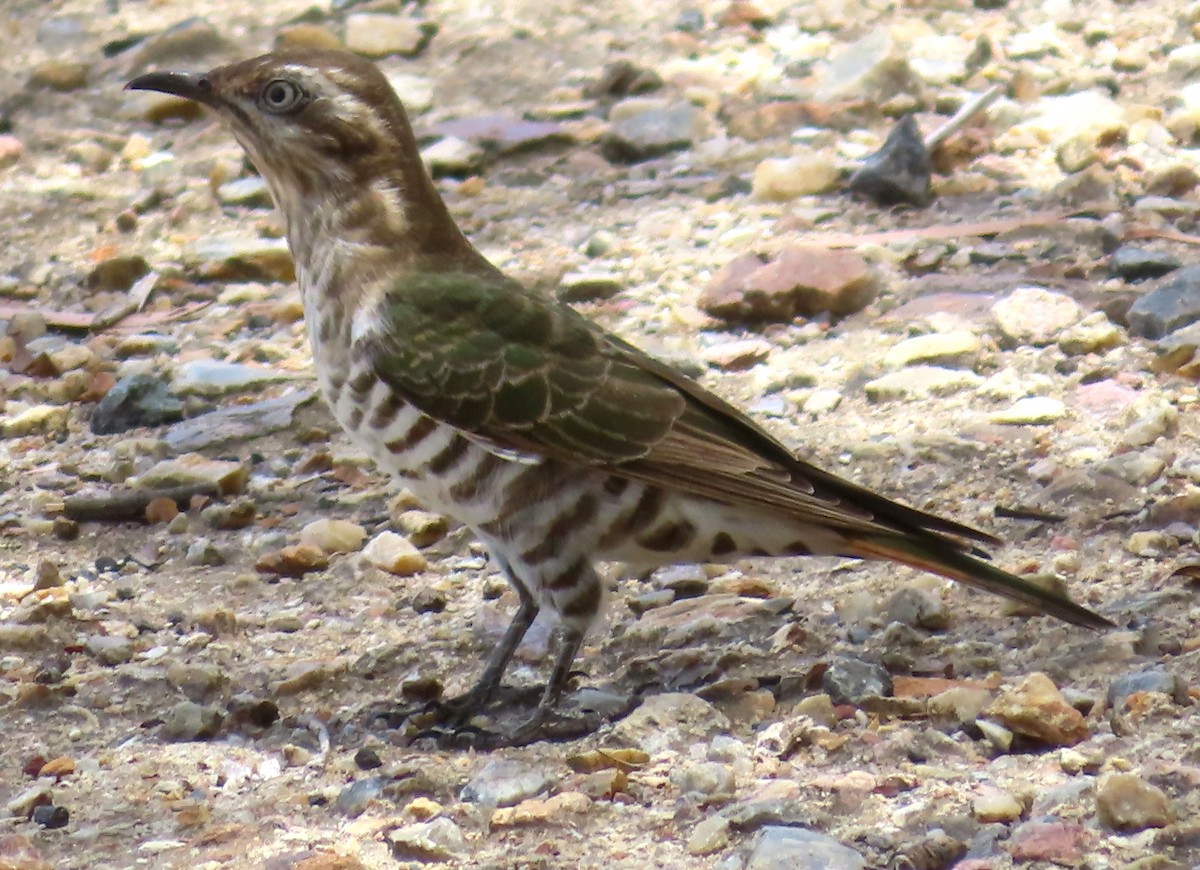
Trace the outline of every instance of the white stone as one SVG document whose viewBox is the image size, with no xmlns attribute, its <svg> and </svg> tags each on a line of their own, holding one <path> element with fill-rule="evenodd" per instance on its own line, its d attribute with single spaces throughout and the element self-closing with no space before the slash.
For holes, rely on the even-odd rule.
<svg viewBox="0 0 1200 870">
<path fill-rule="evenodd" d="M 394 532 L 385 531 L 373 538 L 362 551 L 362 560 L 366 563 L 397 576 L 408 576 L 424 570 L 427 566 L 427 560 L 408 539 Z"/>
<path fill-rule="evenodd" d="M 419 51 L 427 37 L 419 21 L 405 16 L 382 14 L 362 13 L 350 15 L 346 20 L 345 41 L 348 49 L 367 56 L 376 58 L 394 54 L 412 55 Z"/>
<path fill-rule="evenodd" d="M 992 315 L 1001 334 L 1015 344 L 1028 345 L 1044 345 L 1055 341 L 1062 332 L 1082 320 L 1083 311 L 1079 304 L 1069 296 L 1037 286 L 1017 287 L 1006 297 L 996 302 L 992 308 Z"/>
<path fill-rule="evenodd" d="M 865 387 L 867 398 L 873 402 L 921 398 L 929 395 L 944 396 L 982 384 L 982 378 L 972 372 L 925 365 L 914 365 L 902 370 L 891 372 L 867 383 Z"/>
<path fill-rule="evenodd" d="M 1055 422 L 1065 417 L 1067 412 L 1064 403 L 1051 397 L 1037 396 L 1020 399 L 1008 408 L 991 414 L 989 419 L 994 423 L 1009 425 L 1042 425 Z"/>
<path fill-rule="evenodd" d="M 828 156 L 816 152 L 785 158 L 769 158 L 759 163 L 755 170 L 751 189 L 755 198 L 764 201 L 788 201 L 802 196 L 818 194 L 830 190 L 838 180 L 838 168 Z"/>
<path fill-rule="evenodd" d="M 958 331 L 917 336 L 906 339 L 889 349 L 884 356 L 884 364 L 890 368 L 901 368 L 918 362 L 939 364 L 945 366 L 963 366 L 970 367 L 975 362 L 982 347 L 982 342 L 978 337 L 968 331 Z"/>
<path fill-rule="evenodd" d="M 301 543 L 312 545 L 327 553 L 343 553 L 354 552 L 361 547 L 366 536 L 366 530 L 361 526 L 350 521 L 324 518 L 308 523 L 302 530 L 300 536 Z"/>
</svg>

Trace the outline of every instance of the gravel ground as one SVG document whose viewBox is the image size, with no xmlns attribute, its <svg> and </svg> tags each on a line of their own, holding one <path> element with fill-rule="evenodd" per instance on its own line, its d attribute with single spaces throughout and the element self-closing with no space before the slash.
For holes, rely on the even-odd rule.
<svg viewBox="0 0 1200 870">
<path fill-rule="evenodd" d="M 196 11 L 180 2 L 8 1 L 0 84 L 0 678 L 0 868 L 267 867 L 273 870 L 409 866 L 693 868 L 1200 867 L 1200 534 L 1199 275 L 1192 268 L 1200 209 L 1200 7 L 1176 2 L 908 3 L 901 15 L 884 2 L 546 3 L 261 3 Z M 276 217 L 260 183 L 225 130 L 175 102 L 120 89 L 147 68 L 200 69 L 269 49 L 276 41 L 312 45 L 341 41 L 380 58 L 409 106 L 444 195 L 469 236 L 497 265 L 542 286 L 746 408 L 805 456 L 873 488 L 1003 535 L 1003 565 L 1059 583 L 1120 627 L 1090 634 L 898 567 L 803 559 L 670 568 L 638 580 L 612 573 L 610 604 L 581 654 L 576 706 L 637 709 L 581 739 L 489 752 L 438 748 L 372 713 L 467 688 L 516 604 L 469 535 L 412 502 L 357 455 L 313 394 L 300 308 Z M 882 207 L 846 194 L 845 177 L 911 111 L 926 134 L 993 83 L 1005 94 L 936 152 L 931 206 Z M 539 623 L 519 652 L 513 683 L 536 686 L 547 655 L 548 627 Z"/>
</svg>

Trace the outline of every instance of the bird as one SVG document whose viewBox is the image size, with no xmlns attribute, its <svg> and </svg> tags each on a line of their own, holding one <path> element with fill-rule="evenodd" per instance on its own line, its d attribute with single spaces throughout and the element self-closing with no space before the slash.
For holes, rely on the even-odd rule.
<svg viewBox="0 0 1200 870">
<path fill-rule="evenodd" d="M 516 613 L 473 688 L 445 705 L 460 726 L 492 701 L 515 649 L 541 609 L 557 616 L 558 641 L 549 677 L 532 714 L 507 736 L 514 745 L 538 740 L 555 714 L 586 632 L 601 608 L 604 589 L 596 563 L 616 562 L 639 574 L 677 563 L 718 563 L 754 557 L 835 556 L 902 563 L 1021 602 L 1069 623 L 1097 630 L 1112 623 L 1060 593 L 993 566 L 987 550 L 1001 541 L 983 530 L 903 504 L 812 465 L 732 404 L 545 292 L 521 284 L 490 263 L 460 230 L 425 168 L 403 103 L 376 64 L 348 51 L 293 49 L 269 53 L 199 73 L 153 70 L 125 85 L 196 101 L 216 113 L 262 175 L 285 224 L 319 388 L 340 425 L 380 468 L 409 488 L 427 507 L 452 517 L 474 532 L 517 595 Z"/>
</svg>

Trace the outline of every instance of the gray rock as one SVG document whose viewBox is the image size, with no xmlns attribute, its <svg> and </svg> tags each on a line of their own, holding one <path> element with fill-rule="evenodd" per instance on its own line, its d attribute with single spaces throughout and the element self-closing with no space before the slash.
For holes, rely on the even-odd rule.
<svg viewBox="0 0 1200 870">
<path fill-rule="evenodd" d="M 224 712 L 214 707 L 204 706 L 191 701 L 182 701 L 174 706 L 167 715 L 162 726 L 162 733 L 168 739 L 174 741 L 187 741 L 208 739 L 216 735 L 224 719 Z"/>
<path fill-rule="evenodd" d="M 705 24 L 705 19 L 704 14 L 701 10 L 691 7 L 681 9 L 676 19 L 674 26 L 679 31 L 691 33 L 697 33 L 703 31 Z"/>
<path fill-rule="evenodd" d="M 190 566 L 218 566 L 226 564 L 227 560 L 225 556 L 220 550 L 210 539 L 203 537 L 197 539 L 189 545 L 185 557 L 185 563 Z"/>
<path fill-rule="evenodd" d="M 133 646 L 129 639 L 116 636 L 94 636 L 88 638 L 85 644 L 85 650 L 102 664 L 113 666 L 127 662 L 133 657 Z"/>
<path fill-rule="evenodd" d="M 701 762 L 685 766 L 672 776 L 672 780 L 683 794 L 694 799 L 709 799 L 727 797 L 733 794 L 735 789 L 735 780 L 733 770 L 727 765 L 717 762 Z"/>
<path fill-rule="evenodd" d="M 852 192 L 865 196 L 880 205 L 908 204 L 919 206 L 928 205 L 932 199 L 932 160 L 923 142 L 914 116 L 909 114 L 894 127 L 882 148 L 864 159 L 862 164 L 849 179 L 849 186 Z"/>
<path fill-rule="evenodd" d="M 137 69 L 152 65 L 161 65 L 168 68 L 179 61 L 193 61 L 208 58 L 226 53 L 230 50 L 231 45 L 210 22 L 200 16 L 183 20 L 148 38 L 139 46 L 134 64 Z"/>
<path fill-rule="evenodd" d="M 194 452 L 216 444 L 226 445 L 254 438 L 287 428 L 292 425 L 295 410 L 315 398 L 315 391 L 305 389 L 296 391 L 281 397 L 240 406 L 225 408 L 187 420 L 172 427 L 164 434 L 163 440 L 176 454 Z"/>
<path fill-rule="evenodd" d="M 468 141 L 492 153 L 504 154 L 533 149 L 552 143 L 567 140 L 571 138 L 562 123 L 551 121 L 531 121 L 504 114 L 489 114 L 442 121 L 432 126 L 428 132 L 432 135 L 455 138 Z"/>
<path fill-rule="evenodd" d="M 1177 257 L 1167 252 L 1143 248 L 1132 245 L 1125 245 L 1112 252 L 1109 259 L 1109 266 L 1114 275 L 1128 282 L 1132 282 L 1161 277 L 1182 267 L 1182 261 Z"/>
<path fill-rule="evenodd" d="M 211 397 L 229 393 L 243 392 L 270 382 L 287 379 L 288 375 L 273 370 L 216 360 L 199 359 L 185 363 L 174 373 L 173 384 L 175 391 L 182 395 L 198 395 Z"/>
<path fill-rule="evenodd" d="M 696 695 L 681 693 L 664 693 L 648 697 L 637 709 L 614 726 L 613 737 L 618 745 L 638 747 L 652 754 L 661 751 L 689 746 L 716 733 L 726 732 L 730 727 L 729 719 L 711 704 Z"/>
<path fill-rule="evenodd" d="M 1119 709 L 1130 695 L 1139 692 L 1156 692 L 1169 695 L 1180 705 L 1188 702 L 1188 687 L 1183 679 L 1164 670 L 1153 669 L 1144 671 L 1129 673 L 1118 677 L 1110 683 L 1106 697 L 1109 709 Z"/>
<path fill-rule="evenodd" d="M 1137 300 L 1130 308 L 1128 313 L 1129 329 L 1132 334 L 1157 339 L 1200 320 L 1200 265 L 1193 265 L 1178 270 L 1152 290 Z"/>
<path fill-rule="evenodd" d="M 822 679 L 822 687 L 835 703 L 847 703 L 857 705 L 870 698 L 885 697 L 892 695 L 892 680 L 890 674 L 881 665 L 842 655 L 831 662 Z"/>
<path fill-rule="evenodd" d="M 92 433 L 103 435 L 120 433 L 143 426 L 158 426 L 176 422 L 182 419 L 184 410 L 183 402 L 171 394 L 166 384 L 157 377 L 142 374 L 121 379 L 96 405 L 90 423 Z"/>
<path fill-rule="evenodd" d="M 216 665 L 204 663 L 188 664 L 190 663 L 175 662 L 168 666 L 167 680 L 189 700 L 199 703 L 208 700 L 230 684 L 229 677 Z"/>
<path fill-rule="evenodd" d="M 863 856 L 832 838 L 814 831 L 803 828 L 769 826 L 764 828 L 745 862 L 745 870 L 861 870 L 867 866 Z"/>
<path fill-rule="evenodd" d="M 342 789 L 335 801 L 335 807 L 338 812 L 352 818 L 362 814 L 371 801 L 381 796 L 388 779 L 382 776 L 373 776 L 354 782 Z"/>
<path fill-rule="evenodd" d="M 248 498 L 240 498 L 231 504 L 227 503 L 218 503 L 207 506 L 201 512 L 201 518 L 210 529 L 217 530 L 234 530 L 246 528 L 251 525 L 257 516 L 257 507 L 253 500 Z"/>
<path fill-rule="evenodd" d="M 38 45 L 50 52 L 54 52 L 78 46 L 88 35 L 87 29 L 78 16 L 61 15 L 44 19 L 37 24 L 35 37 Z"/>
<path fill-rule="evenodd" d="M 245 178 L 237 179 L 220 185 L 217 189 L 216 193 L 218 201 L 226 205 L 236 205 L 252 207 L 271 207 L 272 201 L 265 180 L 260 176 L 251 176 Z"/>
<path fill-rule="evenodd" d="M 690 147 L 700 132 L 702 113 L 698 107 L 688 104 L 659 106 L 650 104 L 660 101 L 646 101 L 646 111 L 634 111 L 617 119 L 602 140 L 602 148 L 606 157 L 613 161 L 631 163 L 645 160 Z"/>
<path fill-rule="evenodd" d="M 905 625 L 932 630 L 942 630 L 948 628 L 950 623 L 949 612 L 940 596 L 922 589 L 908 587 L 899 591 L 892 597 L 887 606 L 886 617 L 889 622 L 899 622 Z"/>
<path fill-rule="evenodd" d="M 515 760 L 503 759 L 491 759 L 464 787 L 460 796 L 463 801 L 497 807 L 513 806 L 523 800 L 535 796 L 549 788 L 558 779 L 554 774 L 542 767 Z"/>
</svg>

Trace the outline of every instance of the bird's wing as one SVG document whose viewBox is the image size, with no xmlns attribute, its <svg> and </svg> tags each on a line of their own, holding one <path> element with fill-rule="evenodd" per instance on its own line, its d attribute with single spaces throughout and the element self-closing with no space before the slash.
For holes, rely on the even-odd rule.
<svg viewBox="0 0 1200 870">
<path fill-rule="evenodd" d="M 970 541 L 997 542 L 985 532 L 899 504 L 801 461 L 745 415 L 683 375 L 597 327 L 570 308 L 495 274 L 419 274 L 406 278 L 379 305 L 376 328 L 363 330 L 354 351 L 381 378 L 426 414 L 449 423 L 497 451 L 593 466 L 613 473 L 714 499 L 792 516 L 798 524 L 833 529 L 845 540 L 843 555 L 894 560 L 1022 601 L 1067 621 L 1094 628 L 1111 624 L 1057 591 L 1045 589 L 975 558 Z"/>
<path fill-rule="evenodd" d="M 673 369 L 602 330 L 570 308 L 500 276 L 453 273 L 409 275 L 381 304 L 376 328 L 365 332 L 356 348 L 375 372 L 423 412 L 453 425 L 496 449 L 602 467 L 615 473 L 721 500 L 793 514 L 798 521 L 828 525 L 852 533 L 878 532 L 884 529 L 938 532 L 989 542 L 995 540 L 978 530 L 908 508 L 804 463 L 744 414 Z"/>
</svg>

